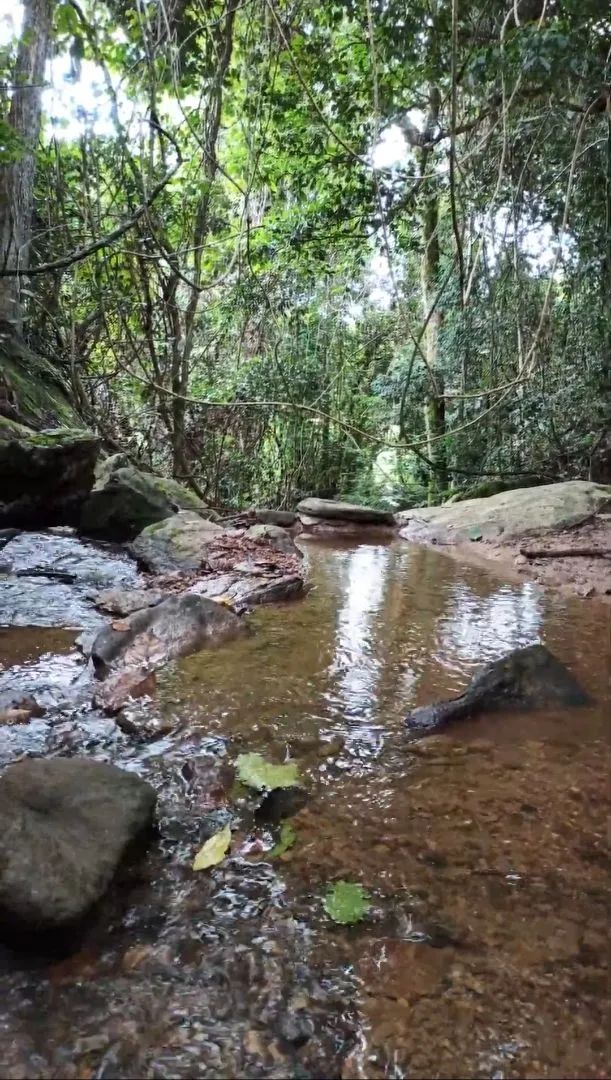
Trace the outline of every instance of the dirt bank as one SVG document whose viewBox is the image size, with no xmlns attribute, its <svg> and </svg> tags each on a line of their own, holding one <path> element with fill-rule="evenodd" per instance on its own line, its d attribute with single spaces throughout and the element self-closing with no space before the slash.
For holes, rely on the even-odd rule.
<svg viewBox="0 0 611 1080">
<path fill-rule="evenodd" d="M 529 557 L 521 552 L 590 549 L 611 552 L 611 515 L 601 514 L 576 527 L 556 530 L 538 538 L 532 537 L 504 542 L 497 540 L 464 541 L 453 544 L 435 543 L 440 549 L 476 565 L 486 565 L 497 570 L 500 575 L 515 581 L 532 580 L 546 587 L 557 588 L 565 594 L 601 601 L 611 605 L 611 554 L 606 557 L 587 555 Z"/>
</svg>

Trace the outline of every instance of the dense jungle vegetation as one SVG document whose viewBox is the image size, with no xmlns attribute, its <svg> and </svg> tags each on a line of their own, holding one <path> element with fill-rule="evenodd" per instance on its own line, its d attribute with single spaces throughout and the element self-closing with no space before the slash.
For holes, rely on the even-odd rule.
<svg viewBox="0 0 611 1080">
<path fill-rule="evenodd" d="M 293 505 L 303 494 L 336 495 L 382 505 L 405 506 L 450 495 L 563 478 L 610 479 L 609 415 L 611 339 L 611 18 L 607 0 L 65 0 L 27 0 L 0 18 L 0 312 L 4 333 L 50 359 L 84 421 L 142 465 L 187 481 L 213 505 Z"/>
</svg>

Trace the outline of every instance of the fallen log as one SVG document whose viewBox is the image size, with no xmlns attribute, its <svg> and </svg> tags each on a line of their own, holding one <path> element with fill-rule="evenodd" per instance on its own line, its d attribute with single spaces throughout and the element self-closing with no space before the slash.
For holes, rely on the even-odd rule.
<svg viewBox="0 0 611 1080">
<path fill-rule="evenodd" d="M 598 557 L 607 558 L 611 557 L 611 549 L 590 548 L 586 547 L 582 548 L 552 549 L 530 549 L 521 547 L 519 550 L 520 555 L 530 559 L 558 557 L 558 558 L 573 557 Z"/>
</svg>

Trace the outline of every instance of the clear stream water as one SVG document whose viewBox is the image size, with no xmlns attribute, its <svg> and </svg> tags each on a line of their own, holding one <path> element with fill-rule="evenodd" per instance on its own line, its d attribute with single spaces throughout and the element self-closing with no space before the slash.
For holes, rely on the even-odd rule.
<svg viewBox="0 0 611 1080">
<path fill-rule="evenodd" d="M 83 664 L 71 650 L 74 632 L 22 626 L 0 632 L 0 695 L 10 686 L 65 699 L 63 710 L 21 728 L 0 729 L 0 761 L 28 751 L 89 754 L 143 774 L 159 791 L 159 833 L 142 861 L 123 873 L 89 928 L 65 954 L 25 957 L 4 950 L 0 978 L 0 1064 L 6 1077 L 244 1077 L 248 1078 L 607 1077 L 608 1064 L 608 856 L 611 609 L 566 599 L 531 584 L 511 585 L 436 552 L 400 542 L 352 545 L 304 542 L 312 590 L 304 601 L 258 610 L 251 618 L 253 635 L 217 651 L 203 652 L 170 666 L 159 677 L 156 701 L 132 706 L 126 717 L 142 741 L 75 703 Z M 540 640 L 569 665 L 597 700 L 589 710 L 481 717 L 414 744 L 406 738 L 403 717 L 410 707 L 462 690 L 478 663 Z M 256 812 L 234 785 L 233 760 L 250 749 L 277 761 L 298 760 L 309 797 Z M 369 916 L 355 927 L 334 926 L 321 905 L 327 884 L 341 879 L 360 882 L 372 896 Z M 190 864 L 203 840 L 231 820 L 233 849 L 222 867 L 196 874 Z M 289 814 L 298 838 L 281 858 L 269 858 L 281 817 Z"/>
</svg>

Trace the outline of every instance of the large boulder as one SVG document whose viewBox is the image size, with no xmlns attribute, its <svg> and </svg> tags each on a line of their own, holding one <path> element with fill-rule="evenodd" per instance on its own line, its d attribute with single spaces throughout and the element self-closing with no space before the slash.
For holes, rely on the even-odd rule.
<svg viewBox="0 0 611 1080">
<path fill-rule="evenodd" d="M 506 656 L 483 667 L 476 673 L 464 693 L 458 697 L 447 701 L 416 708 L 405 718 L 410 728 L 430 730 L 439 728 L 447 723 L 483 713 L 507 709 L 538 709 L 587 705 L 590 699 L 567 668 L 544 645 L 535 645 L 513 651 Z"/>
<path fill-rule="evenodd" d="M 567 481 L 562 483 L 503 491 L 489 497 L 433 507 L 416 508 L 399 513 L 396 518 L 402 527 L 400 535 L 407 539 L 438 540 L 445 542 L 476 540 L 512 540 L 524 536 L 541 534 L 573 526 L 611 504 L 611 487 L 587 481 Z"/>
<path fill-rule="evenodd" d="M 206 559 L 207 547 L 224 532 L 221 526 L 191 511 L 185 510 L 167 517 L 163 521 L 147 526 L 136 538 L 131 546 L 131 551 L 142 565 L 152 572 L 158 573 L 197 570 Z"/>
<path fill-rule="evenodd" d="M 197 496 L 175 480 L 160 477 L 142 471 L 126 462 L 124 455 L 118 454 L 102 462 L 98 470 L 95 485 L 83 507 L 80 522 L 81 529 L 85 534 L 107 539 L 122 540 L 132 539 L 148 526 L 162 521 L 170 517 L 178 510 L 185 509 L 206 517 L 217 516 Z"/>
<path fill-rule="evenodd" d="M 94 641 L 91 654 L 96 674 L 103 678 L 113 670 L 138 669 L 144 672 L 155 670 L 170 660 L 238 637 L 246 632 L 246 627 L 240 618 L 224 606 L 204 597 L 190 594 L 169 597 L 158 605 L 137 611 L 127 619 L 112 623 L 99 632 Z"/>
<path fill-rule="evenodd" d="M 151 825 L 156 799 L 155 790 L 137 776 L 110 765 L 76 758 L 56 759 L 22 761 L 7 768 L 0 778 L 0 924 L 7 931 L 15 924 L 37 930 L 61 929 L 79 920 L 104 894 L 128 848 Z"/>
<path fill-rule="evenodd" d="M 89 432 L 70 429 L 59 429 L 37 432 L 0 416 L 0 524 L 32 528 L 72 522 L 78 520 L 80 508 L 93 483 L 95 464 L 99 449 L 99 440 Z"/>
<path fill-rule="evenodd" d="M 349 503 L 311 497 L 303 500 L 298 504 L 299 515 L 308 519 L 319 519 L 336 523 L 347 522 L 368 525 L 394 526 L 395 522 L 394 515 L 390 512 Z M 305 524 L 311 524 L 307 520 Z"/>
<path fill-rule="evenodd" d="M 290 511 L 261 508 L 257 508 L 253 512 L 256 522 L 262 524 L 268 524 L 281 526 L 286 529 L 293 527 L 298 523 L 298 516 L 294 512 Z"/>
</svg>

